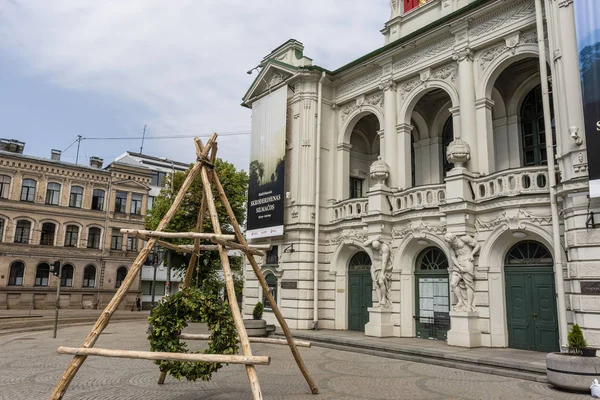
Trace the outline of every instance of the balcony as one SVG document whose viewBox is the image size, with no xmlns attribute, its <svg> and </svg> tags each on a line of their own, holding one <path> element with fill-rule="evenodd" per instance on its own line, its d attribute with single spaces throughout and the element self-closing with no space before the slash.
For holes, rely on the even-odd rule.
<svg viewBox="0 0 600 400">
<path fill-rule="evenodd" d="M 535 166 L 498 172 L 490 175 L 473 180 L 472 185 L 474 193 L 474 199 L 476 203 L 482 202 L 501 197 L 510 197 L 525 194 L 544 194 L 549 193 L 548 176 L 547 167 L 543 166 Z"/>
<path fill-rule="evenodd" d="M 332 214 L 331 221 L 334 222 L 345 220 L 357 219 L 367 215 L 368 209 L 368 198 L 354 198 L 342 201 L 334 205 L 332 209 Z"/>
<path fill-rule="evenodd" d="M 408 189 L 398 193 L 394 196 L 392 203 L 394 214 L 407 211 L 424 209 L 429 208 L 436 208 L 445 201 L 446 195 L 446 191 L 445 184 L 436 184 L 434 185 L 420 186 Z"/>
</svg>

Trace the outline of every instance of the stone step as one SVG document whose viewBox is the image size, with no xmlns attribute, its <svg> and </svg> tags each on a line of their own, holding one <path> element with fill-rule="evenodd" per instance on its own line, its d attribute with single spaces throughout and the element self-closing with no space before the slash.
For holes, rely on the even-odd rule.
<svg viewBox="0 0 600 400">
<path fill-rule="evenodd" d="M 474 359 L 453 354 L 441 354 L 432 349 L 417 348 L 411 349 L 400 349 L 377 344 L 377 345 L 361 343 L 333 338 L 332 339 L 320 337 L 316 338 L 310 335 L 303 335 L 296 331 L 293 338 L 308 340 L 315 346 L 383 357 L 460 369 L 470 371 L 521 379 L 536 382 L 547 383 L 545 367 L 524 364 L 504 362 L 500 360 Z"/>
</svg>

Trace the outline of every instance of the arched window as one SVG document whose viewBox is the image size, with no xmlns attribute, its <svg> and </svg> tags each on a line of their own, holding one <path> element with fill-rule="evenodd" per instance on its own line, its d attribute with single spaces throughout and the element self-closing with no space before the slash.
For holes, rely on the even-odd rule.
<svg viewBox="0 0 600 400">
<path fill-rule="evenodd" d="M 87 247 L 90 248 L 99 249 L 101 237 L 101 229 L 96 227 L 90 227 L 89 230 L 88 234 Z"/>
<path fill-rule="evenodd" d="M 72 287 L 73 281 L 74 267 L 70 264 L 66 264 L 62 266 L 61 277 L 61 286 L 66 287 Z"/>
<path fill-rule="evenodd" d="M 123 266 L 118 268 L 116 276 L 116 288 L 119 288 L 122 284 L 126 277 L 128 271 L 126 267 Z"/>
<path fill-rule="evenodd" d="M 506 257 L 506 264 L 509 265 L 553 265 L 553 259 L 548 249 L 540 243 L 533 241 L 523 241 L 513 246 L 509 251 Z"/>
<path fill-rule="evenodd" d="M 541 85 L 538 85 L 528 93 L 523 102 L 520 115 L 521 119 L 521 138 L 523 166 L 534 166 L 547 165 L 547 161 L 545 148 L 546 144 L 545 135 L 545 129 L 543 109 Z"/>
<path fill-rule="evenodd" d="M 94 210 L 103 211 L 104 207 L 104 205 L 105 191 L 100 189 L 94 189 L 93 192 L 92 202 L 91 209 Z"/>
<path fill-rule="evenodd" d="M 35 180 L 29 179 L 25 179 L 22 183 L 21 197 L 20 198 L 21 201 L 34 202 L 37 182 Z"/>
<path fill-rule="evenodd" d="M 59 205 L 60 193 L 61 185 L 57 183 L 51 182 L 52 183 L 48 183 L 46 193 L 45 203 L 49 205 Z"/>
<path fill-rule="evenodd" d="M 417 259 L 417 263 L 416 267 L 418 271 L 431 271 L 448 270 L 448 261 L 446 256 L 443 251 L 436 247 L 429 247 L 421 252 Z"/>
<path fill-rule="evenodd" d="M 64 247 L 77 247 L 79 231 L 79 227 L 75 225 L 69 225 L 66 227 Z"/>
<path fill-rule="evenodd" d="M 54 244 L 55 233 L 56 229 L 56 225 L 55 224 L 50 222 L 45 222 L 42 226 L 40 241 L 40 245 L 46 245 L 53 246 Z"/>
<path fill-rule="evenodd" d="M 92 265 L 89 265 L 85 267 L 84 272 L 83 287 L 86 288 L 91 288 L 95 287 L 95 285 L 96 267 Z"/>
<path fill-rule="evenodd" d="M 9 196 L 9 192 L 11 179 L 10 176 L 4 175 L 0 175 L 0 198 L 5 198 L 6 200 Z"/>
<path fill-rule="evenodd" d="M 8 285 L 11 286 L 22 286 L 23 284 L 24 270 L 25 266 L 23 262 L 17 261 L 11 264 L 10 269 Z"/>
<path fill-rule="evenodd" d="M 21 220 L 17 222 L 15 232 L 14 243 L 22 243 L 26 244 L 29 243 L 29 239 L 31 230 L 31 222 L 26 220 Z"/>
<path fill-rule="evenodd" d="M 69 204 L 69 207 L 80 208 L 82 207 L 83 189 L 82 187 L 78 186 L 72 186 L 71 189 Z"/>
<path fill-rule="evenodd" d="M 371 260 L 369 256 L 366 252 L 363 251 L 358 253 L 353 256 L 349 263 L 348 270 L 351 271 L 357 271 L 370 270 L 372 264 Z"/>
<path fill-rule="evenodd" d="M 448 145 L 454 140 L 453 127 L 453 117 L 449 117 L 445 123 L 442 130 L 442 159 L 443 163 L 442 164 L 443 168 L 442 172 L 442 176 L 446 177 L 448 171 L 449 171 L 453 168 L 453 164 L 447 160 L 446 153 Z"/>
<path fill-rule="evenodd" d="M 42 263 L 37 266 L 37 268 L 35 280 L 35 286 L 48 286 L 50 267 L 48 263 Z"/>
<path fill-rule="evenodd" d="M 276 303 L 277 301 L 277 277 L 272 273 L 268 273 L 265 277 L 269 290 L 275 301 Z M 263 293 L 263 300 L 264 308 L 267 309 L 272 309 L 270 302 L 269 302 L 265 293 Z"/>
</svg>

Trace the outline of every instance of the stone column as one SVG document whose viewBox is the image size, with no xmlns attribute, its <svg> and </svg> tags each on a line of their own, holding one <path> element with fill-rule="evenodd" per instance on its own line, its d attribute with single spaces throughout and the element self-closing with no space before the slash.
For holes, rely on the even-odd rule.
<svg viewBox="0 0 600 400">
<path fill-rule="evenodd" d="M 337 200 L 341 201 L 349 197 L 349 179 L 350 157 L 350 150 L 352 147 L 352 145 L 348 143 L 342 143 L 337 145 L 338 155 L 337 171 L 336 175 L 338 179 L 337 178 L 337 183 L 336 192 Z"/>
<path fill-rule="evenodd" d="M 560 43 L 556 44 L 558 48 L 555 52 L 556 65 L 562 66 L 563 78 L 559 81 L 563 84 L 554 84 L 553 93 L 560 93 L 560 99 L 555 96 L 554 102 L 562 100 L 566 109 L 566 127 L 563 127 L 563 132 L 556 132 L 557 137 L 564 137 L 562 149 L 563 155 L 571 154 L 562 169 L 563 173 L 563 181 L 578 177 L 587 175 L 587 171 L 576 172 L 570 165 L 583 163 L 577 160 L 580 151 L 585 162 L 586 154 L 584 146 L 579 145 L 569 137 L 569 128 L 574 127 L 578 128 L 580 137 L 585 137 L 582 92 L 580 81 L 580 74 L 574 10 L 573 1 L 566 1 L 554 2 L 554 7 L 558 6 L 558 14 L 555 20 L 559 25 L 553 28 L 560 30 Z M 595 132 L 588 132 L 589 135 Z"/>
<path fill-rule="evenodd" d="M 478 145 L 477 149 L 473 149 L 478 153 L 472 155 L 472 158 L 478 158 L 479 172 L 485 174 L 489 174 L 496 171 L 495 162 L 494 135 L 492 121 L 492 111 L 494 103 L 491 99 L 485 98 L 475 101 L 477 127 L 475 132 L 479 132 L 479 136 L 477 137 Z"/>
<path fill-rule="evenodd" d="M 396 129 L 398 137 L 396 158 L 397 158 L 399 162 L 396 170 L 398 175 L 397 186 L 400 189 L 404 190 L 409 188 L 412 186 L 411 177 L 411 152 L 410 148 L 411 144 L 411 133 L 413 129 L 412 125 L 404 123 L 397 125 Z"/>
<path fill-rule="evenodd" d="M 474 74 L 473 63 L 473 53 L 470 48 L 466 47 L 456 51 L 452 57 L 458 62 L 459 80 L 460 123 L 461 127 L 460 131 L 454 133 L 455 139 L 459 138 L 467 142 L 473 151 L 477 149 L 477 130 L 475 106 Z M 477 157 L 471 157 L 466 166 L 470 171 L 479 172 L 479 163 Z"/>
<path fill-rule="evenodd" d="M 385 148 L 383 157 L 385 162 L 389 165 L 391 173 L 388 182 L 390 188 L 395 189 L 399 187 L 406 188 L 406 182 L 402 182 L 402 173 L 399 173 L 398 166 L 398 159 L 403 154 L 408 154 L 410 160 L 410 149 L 408 146 L 409 153 L 396 153 L 395 151 L 398 146 L 397 144 L 398 140 L 396 132 L 397 111 L 396 102 L 396 84 L 390 79 L 379 85 L 380 89 L 384 91 L 384 114 Z"/>
</svg>

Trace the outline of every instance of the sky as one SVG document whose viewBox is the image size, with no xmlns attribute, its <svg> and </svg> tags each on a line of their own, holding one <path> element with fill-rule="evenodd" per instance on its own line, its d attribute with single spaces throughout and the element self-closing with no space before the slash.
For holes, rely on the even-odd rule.
<svg viewBox="0 0 600 400">
<path fill-rule="evenodd" d="M 242 97 L 256 76 L 245 74 L 277 46 L 292 38 L 304 43 L 305 55 L 313 59 L 313 63 L 329 69 L 335 69 L 383 45 L 384 37 L 380 32 L 389 16 L 389 0 L 305 0 L 299 3 L 279 0 L 50 0 L 0 0 L 0 137 L 26 142 L 25 154 L 48 157 L 51 149 L 65 150 L 61 160 L 76 162 L 78 134 L 85 138 L 80 142 L 79 163 L 87 165 L 89 157 L 96 156 L 105 159 L 105 166 L 125 151 L 140 151 L 142 131 L 147 125 L 143 153 L 184 162 L 194 162 L 194 148 L 191 138 L 169 139 L 149 139 L 153 136 L 209 135 L 212 131 L 220 133 L 219 156 L 241 169 L 248 170 L 250 141 L 251 111 L 240 106 Z"/>
</svg>

